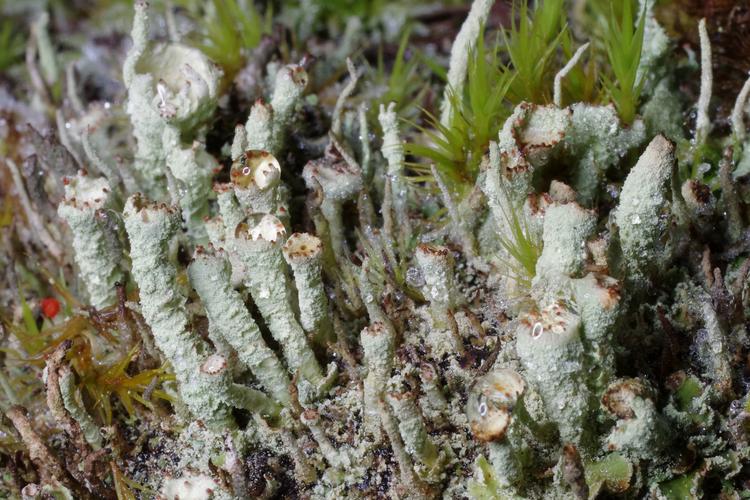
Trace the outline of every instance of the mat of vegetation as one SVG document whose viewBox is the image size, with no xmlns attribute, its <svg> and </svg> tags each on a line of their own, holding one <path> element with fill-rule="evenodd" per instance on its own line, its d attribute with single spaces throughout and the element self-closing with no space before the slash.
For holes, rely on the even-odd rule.
<svg viewBox="0 0 750 500">
<path fill-rule="evenodd" d="M 750 296 L 750 141 L 746 125 L 750 92 L 750 2 L 710 0 L 446 0 L 442 2 L 381 0 L 0 0 L 0 497 L 19 499 L 323 499 L 340 498 L 445 499 L 750 498 Z"/>
</svg>

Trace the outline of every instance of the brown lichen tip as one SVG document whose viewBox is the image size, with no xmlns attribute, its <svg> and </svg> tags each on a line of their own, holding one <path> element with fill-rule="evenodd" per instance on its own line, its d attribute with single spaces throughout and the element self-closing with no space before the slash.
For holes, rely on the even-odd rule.
<svg viewBox="0 0 750 500">
<path fill-rule="evenodd" d="M 710 188 L 706 185 L 693 179 L 689 179 L 683 184 L 682 193 L 684 197 L 692 199 L 697 204 L 705 204 L 709 202 L 711 195 Z"/>
<path fill-rule="evenodd" d="M 619 281 L 609 276 L 602 274 L 595 274 L 594 278 L 598 287 L 595 291 L 600 303 L 605 310 L 610 310 L 615 308 L 621 300 L 621 286 Z"/>
<path fill-rule="evenodd" d="M 513 410 L 525 390 L 525 383 L 519 374 L 510 369 L 503 368 L 490 371 L 476 381 L 470 392 L 467 407 L 467 416 L 472 433 L 477 440 L 484 442 L 498 441 L 504 438 L 512 419 Z"/>
<path fill-rule="evenodd" d="M 233 184 L 237 187 L 245 189 L 255 185 L 259 189 L 264 190 L 278 183 L 281 173 L 281 167 L 278 161 L 271 153 L 261 150 L 248 150 L 237 159 L 233 164 L 230 171 L 230 177 Z"/>
<path fill-rule="evenodd" d="M 616 381 L 610 385 L 601 398 L 602 406 L 606 409 L 613 415 L 621 419 L 631 419 L 636 416 L 632 408 L 632 402 L 636 397 L 646 399 L 653 399 L 653 391 L 639 379 L 635 378 L 625 378 Z"/>
<path fill-rule="evenodd" d="M 554 201 L 552 196 L 547 193 L 530 193 L 527 197 L 527 202 L 531 215 L 537 217 L 543 217 L 548 207 L 552 205 Z"/>
<path fill-rule="evenodd" d="M 218 253 L 212 243 L 208 243 L 207 246 L 200 245 L 196 246 L 192 258 L 193 262 L 199 258 L 207 259 L 206 258 L 214 257 Z"/>
<path fill-rule="evenodd" d="M 227 362 L 225 357 L 221 355 L 217 354 L 211 354 L 206 360 L 200 367 L 200 371 L 205 374 L 210 375 L 217 375 L 224 371 L 227 366 Z"/>
<path fill-rule="evenodd" d="M 231 183 L 214 183 L 212 187 L 212 189 L 215 193 L 219 194 L 233 191 L 234 187 L 235 186 Z"/>
<path fill-rule="evenodd" d="M 382 322 L 378 322 L 376 321 L 367 326 L 362 330 L 361 334 L 370 336 L 374 337 L 389 333 L 385 326 Z"/>
<path fill-rule="evenodd" d="M 134 193 L 127 201 L 124 212 L 126 216 L 131 215 L 139 215 L 142 222 L 147 223 L 153 222 L 164 219 L 169 220 L 173 220 L 179 213 L 178 209 L 164 203 L 153 202 L 140 193 Z"/>
<path fill-rule="evenodd" d="M 303 411 L 300 416 L 302 421 L 307 424 L 314 423 L 318 421 L 320 416 L 318 411 L 312 408 L 308 408 Z"/>
<path fill-rule="evenodd" d="M 443 259 L 451 257 L 451 252 L 447 247 L 425 243 L 420 243 L 415 250 L 426 257 L 440 258 Z"/>
<path fill-rule="evenodd" d="M 569 328 L 571 320 L 571 313 L 567 307 L 561 302 L 556 302 L 539 311 L 526 312 L 519 320 L 521 326 L 530 329 L 530 335 L 533 339 L 537 339 L 545 335 L 553 334 L 560 335 L 564 334 Z"/>
<path fill-rule="evenodd" d="M 286 67 L 286 71 L 288 71 L 289 75 L 294 83 L 298 86 L 303 88 L 307 86 L 308 82 L 308 76 L 307 72 L 303 66 L 294 64 L 296 65 L 290 65 Z"/>
<path fill-rule="evenodd" d="M 288 263 L 299 262 L 309 260 L 318 259 L 322 254 L 322 243 L 320 239 L 313 235 L 306 233 L 293 233 L 286 242 L 283 247 L 284 255 Z"/>
<path fill-rule="evenodd" d="M 85 170 L 79 170 L 75 177 L 63 177 L 63 184 L 65 188 L 64 204 L 74 208 L 98 210 L 104 208 L 109 198 L 110 190 L 108 182 L 103 178 L 89 178 Z"/>
<path fill-rule="evenodd" d="M 518 118 L 513 124 L 512 133 L 519 147 L 526 155 L 537 149 L 551 148 L 563 140 L 570 117 L 573 113 L 568 109 L 560 109 L 553 106 L 542 106 L 525 102 L 518 105 L 523 109 Z"/>
<path fill-rule="evenodd" d="M 416 392 L 409 390 L 402 390 L 396 387 L 396 389 L 388 391 L 387 396 L 392 399 L 399 401 L 412 400 L 416 400 Z"/>
</svg>

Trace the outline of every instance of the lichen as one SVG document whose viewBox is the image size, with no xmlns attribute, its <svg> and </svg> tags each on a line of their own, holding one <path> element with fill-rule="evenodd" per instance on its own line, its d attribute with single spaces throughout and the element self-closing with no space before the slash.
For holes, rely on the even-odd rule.
<svg viewBox="0 0 750 500">
<path fill-rule="evenodd" d="M 1 5 L 0 53 L 27 19 L 33 19 L 23 66 L 11 61 L 0 83 L 0 193 L 0 411 L 0 496 L 11 498 L 530 498 L 740 498 L 748 484 L 750 405 L 746 380 L 748 349 L 748 213 L 746 112 L 750 89 L 738 39 L 746 36 L 746 20 L 720 2 L 638 2 L 578 2 L 517 0 L 509 10 L 489 0 L 451 7 L 432 2 L 275 2 L 273 8 L 245 0 L 134 3 L 130 27 L 118 2 L 94 1 L 86 12 L 73 6 Z M 663 16 L 678 7 L 683 15 L 675 25 Z"/>
</svg>

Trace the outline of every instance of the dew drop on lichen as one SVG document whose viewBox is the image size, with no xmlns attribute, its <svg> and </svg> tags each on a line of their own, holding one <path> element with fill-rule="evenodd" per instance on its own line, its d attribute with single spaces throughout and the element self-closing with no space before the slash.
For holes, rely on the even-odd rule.
<svg viewBox="0 0 750 500">
<path fill-rule="evenodd" d="M 540 322 L 536 322 L 533 327 L 531 335 L 534 339 L 538 338 L 542 335 L 544 328 L 543 330 L 543 326 Z"/>
<path fill-rule="evenodd" d="M 480 396 L 478 407 L 478 411 L 479 415 L 483 417 L 487 415 L 488 407 L 486 402 L 486 398 L 484 395 Z"/>
<path fill-rule="evenodd" d="M 416 267 L 410 267 L 406 273 L 406 282 L 411 286 L 418 288 L 424 286 L 425 282 L 423 275 L 420 269 Z"/>
</svg>

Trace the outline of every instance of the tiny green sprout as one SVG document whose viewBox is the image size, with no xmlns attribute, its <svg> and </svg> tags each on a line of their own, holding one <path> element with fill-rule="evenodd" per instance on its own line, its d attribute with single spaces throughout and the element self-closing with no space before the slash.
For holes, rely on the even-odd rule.
<svg viewBox="0 0 750 500">
<path fill-rule="evenodd" d="M 679 500 L 689 498 L 702 498 L 700 485 L 701 475 L 697 472 L 690 472 L 660 484 L 658 488 L 662 498 L 669 500 Z"/>
<path fill-rule="evenodd" d="M 502 211 L 507 229 L 499 233 L 499 242 L 510 258 L 504 259 L 503 263 L 507 269 L 507 275 L 526 289 L 531 288 L 531 282 L 536 272 L 536 264 L 542 252 L 543 244 L 540 231 L 536 230 L 528 223 L 522 207 L 502 205 Z M 507 193 L 508 188 L 501 178 L 501 188 L 504 192 L 509 205 L 512 198 Z"/>
<path fill-rule="evenodd" d="M 263 34 L 269 33 L 271 28 L 272 12 L 270 6 L 263 17 L 251 1 L 233 0 L 213 0 L 211 4 L 213 8 L 209 10 L 210 15 L 200 17 L 199 25 L 202 31 L 202 37 L 198 46 L 208 57 L 221 66 L 224 71 L 225 81 L 231 81 L 236 73 L 243 67 L 250 50 L 258 45 Z"/>
<path fill-rule="evenodd" d="M 407 58 L 406 50 L 409 44 L 411 29 L 407 28 L 402 35 L 390 71 L 386 70 L 382 46 L 378 53 L 377 65 L 373 73 L 372 84 L 376 89 L 380 89 L 381 93 L 369 106 L 369 119 L 375 126 L 377 131 L 381 130 L 377 119 L 377 115 L 381 104 L 386 105 L 392 102 L 396 103 L 396 112 L 398 116 L 412 118 L 416 112 L 416 104 L 422 101 L 428 87 L 420 76 L 419 66 L 420 58 L 418 52 Z"/>
<path fill-rule="evenodd" d="M 427 144 L 409 143 L 405 145 L 405 152 L 418 158 L 423 158 L 434 164 L 438 171 L 461 196 L 473 185 L 479 171 L 479 166 L 491 140 L 497 137 L 500 128 L 510 113 L 506 96 L 514 80 L 514 75 L 500 64 L 499 57 L 499 44 L 494 44 L 490 51 L 486 49 L 483 37 L 480 37 L 469 58 L 466 84 L 463 97 L 451 91 L 447 97 L 453 102 L 449 125 L 442 125 L 438 118 L 426 111 L 428 127 L 416 127 L 427 139 Z M 433 181 L 429 164 L 411 162 L 410 167 L 419 175 L 412 180 Z"/>
<path fill-rule="evenodd" d="M 594 47 L 589 47 L 588 62 L 581 62 L 573 67 L 563 80 L 562 84 L 563 96 L 563 103 L 573 103 L 582 102 L 593 103 L 597 101 L 599 97 L 599 69 L 593 54 Z M 563 54 L 566 60 L 570 60 L 574 53 L 576 44 L 573 35 L 569 30 L 565 34 L 562 38 L 562 46 Z"/>
<path fill-rule="evenodd" d="M 16 28 L 16 23 L 10 19 L 6 19 L 0 25 L 0 72 L 8 69 L 15 64 L 21 61 L 24 53 L 25 45 L 25 41 L 23 36 Z"/>
<path fill-rule="evenodd" d="M 610 6 L 610 14 L 607 27 L 604 31 L 604 42 L 612 75 L 603 75 L 604 86 L 608 94 L 618 111 L 623 122 L 629 125 L 633 123 L 636 116 L 638 103 L 644 81 L 642 77 L 637 77 L 644 37 L 645 21 L 646 15 L 641 16 L 636 26 L 634 22 L 632 4 L 630 0 L 623 2 L 621 16 L 616 15 L 614 6 Z"/>
<path fill-rule="evenodd" d="M 474 463 L 478 474 L 474 477 L 478 478 L 470 481 L 468 485 L 468 491 L 471 497 L 476 500 L 493 500 L 499 498 L 504 498 L 508 495 L 503 495 L 503 490 L 489 461 L 481 454 Z"/>
<path fill-rule="evenodd" d="M 153 409 L 153 404 L 144 396 L 150 389 L 150 385 L 155 382 L 159 384 L 168 381 L 174 380 L 174 376 L 163 366 L 158 368 L 142 370 L 134 375 L 127 374 L 130 363 L 137 355 L 141 345 L 135 345 L 120 359 L 109 365 L 100 365 L 93 357 L 90 343 L 79 344 L 79 350 L 74 349 L 75 355 L 71 362 L 81 378 L 81 384 L 92 399 L 100 416 L 105 423 L 110 424 L 112 420 L 112 409 L 111 396 L 115 395 L 131 417 L 136 412 L 133 402 L 137 401 L 149 409 Z M 171 396 L 158 388 L 150 392 L 153 397 L 167 401 L 172 401 Z"/>
<path fill-rule="evenodd" d="M 150 497 L 155 496 L 156 492 L 145 487 L 139 483 L 128 478 L 120 469 L 115 462 L 109 462 L 110 467 L 117 500 L 136 500 L 136 498 L 149 496 Z M 137 490 L 142 493 L 139 497 L 132 490 Z"/>
</svg>

